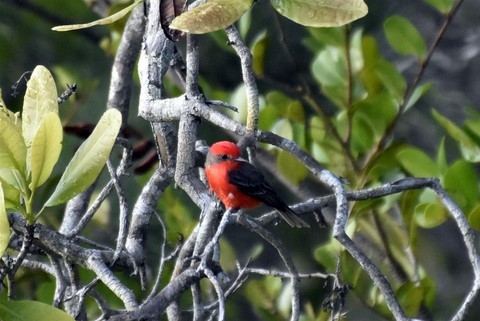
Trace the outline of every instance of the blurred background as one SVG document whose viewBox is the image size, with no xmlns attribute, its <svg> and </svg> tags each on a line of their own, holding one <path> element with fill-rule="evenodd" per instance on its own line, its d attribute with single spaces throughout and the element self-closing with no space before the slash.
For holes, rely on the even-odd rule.
<svg viewBox="0 0 480 321">
<path fill-rule="evenodd" d="M 36 65 L 45 65 L 53 73 L 59 93 L 75 82 L 78 89 L 74 96 L 60 106 L 61 118 L 66 126 L 95 123 L 106 108 L 111 65 L 121 36 L 125 19 L 112 25 L 69 32 L 51 32 L 52 26 L 93 21 L 127 6 L 130 2 L 110 0 L 98 1 L 0 0 L 0 86 L 3 98 L 9 109 L 20 111 L 26 82 L 20 81 L 17 87 L 19 94 L 12 97 L 12 88 L 24 72 L 33 70 Z M 395 139 L 418 147 L 433 156 L 444 133 L 431 115 L 432 107 L 456 123 L 462 123 L 472 111 L 480 112 L 480 1 L 465 1 L 434 54 L 423 81 L 432 82 L 433 86 L 403 118 L 395 133 Z M 311 49 L 315 33 L 278 15 L 267 0 L 258 0 L 248 14 L 239 23 L 239 28 L 250 46 L 263 31 L 269 35 L 264 61 L 265 76 L 257 82 L 262 95 L 274 90 L 282 90 L 288 97 L 292 97 L 288 90 L 296 86 L 300 74 L 313 90 L 312 94 L 325 108 L 326 113 L 334 114 L 335 109 L 321 93 L 311 72 L 315 51 Z M 463 243 L 453 222 L 449 221 L 433 229 L 419 231 L 416 251 L 423 267 L 432 277 L 436 285 L 435 298 L 430 308 L 433 320 L 447 320 L 468 290 L 472 276 Z M 409 83 L 418 71 L 418 64 L 414 57 L 399 56 L 388 44 L 383 29 L 384 22 L 390 15 L 400 15 L 410 20 L 425 38 L 427 45 L 431 44 L 445 18 L 425 2 L 416 0 L 395 1 L 391 0 L 374 1 L 366 0 L 370 14 L 352 25 L 352 30 L 362 30 L 376 39 L 382 56 L 396 65 Z M 227 44 L 225 35 L 220 31 L 211 35 L 200 36 L 201 56 L 201 84 L 209 99 L 223 99 L 241 108 L 245 104 L 238 58 Z M 229 227 L 227 231 L 227 241 L 223 242 L 223 268 L 234 270 L 234 259 L 244 262 L 251 256 L 255 257 L 255 265 L 275 269 L 282 268 L 279 259 L 272 260 L 268 247 L 259 240 L 252 241 L 251 234 L 236 227 Z M 199 212 L 182 192 L 169 188 L 159 206 L 169 227 L 168 236 L 169 246 L 174 247 L 179 233 L 188 234 L 195 224 Z M 314 247 L 329 241 L 331 229 L 320 229 L 315 232 L 292 231 L 281 224 L 273 228 L 275 233 L 282 235 L 287 247 L 296 250 L 294 259 L 302 272 L 321 271 L 323 266 L 314 260 Z M 116 233 L 115 201 L 112 199 L 95 218 L 87 236 L 110 245 L 115 243 Z M 33 272 L 24 272 L 25 295 L 48 302 L 53 294 L 54 280 L 35 279 Z M 139 142 L 152 139 L 150 128 L 143 119 L 137 118 L 138 80 L 133 89 L 129 124 L 135 132 L 134 141 Z M 373 311 L 354 295 L 348 295 L 347 302 L 347 320 L 386 320 L 378 313 Z M 308 302 L 314 310 L 319 310 L 322 302 L 329 290 L 325 281 L 304 282 L 302 302 Z M 230 320 L 276 320 L 271 314 L 258 312 L 269 309 L 263 306 L 254 311 L 240 309 L 245 299 L 240 294 L 228 308 L 238 317 Z M 58 176 L 82 141 L 75 135 L 66 135 L 61 159 L 56 168 Z M 291 201 L 327 193 L 312 182 L 303 182 Z M 129 199 L 134 199 L 148 176 L 148 171 L 128 178 Z M 225 133 L 221 133 L 207 124 L 201 124 L 201 135 L 209 144 L 221 137 L 232 139 Z M 159 239 L 158 233 L 152 232 L 150 241 L 152 262 L 155 267 Z M 61 222 L 61 208 L 45 217 L 45 224 L 55 227 Z M 271 281 L 269 292 L 278 296 L 284 287 L 280 281 Z M 262 294 L 256 285 L 249 285 L 242 294 L 252 297 Z M 175 83 L 167 80 L 167 90 L 172 97 L 182 92 Z M 468 320 L 480 320 L 480 309 L 477 303 Z M 447 158 L 454 158 L 454 148 L 447 143 Z M 270 167 L 269 179 L 275 180 L 276 169 Z M 42 189 L 45 196 L 51 191 L 53 184 Z M 289 195 L 288 182 L 280 193 Z M 266 153 L 263 164 L 269 165 L 269 157 Z M 231 116 L 240 120 L 245 114 Z M 152 221 L 152 231 L 159 227 Z M 327 222 L 333 219 L 327 211 Z M 183 39 L 178 46 L 183 49 Z"/>
</svg>

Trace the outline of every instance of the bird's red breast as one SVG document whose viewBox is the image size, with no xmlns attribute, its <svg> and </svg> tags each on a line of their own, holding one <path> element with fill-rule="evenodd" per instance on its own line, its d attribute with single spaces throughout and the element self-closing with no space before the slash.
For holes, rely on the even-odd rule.
<svg viewBox="0 0 480 321">
<path fill-rule="evenodd" d="M 227 208 L 234 208 L 232 209 L 244 208 L 248 209 L 253 208 L 261 204 L 261 202 L 251 197 L 240 191 L 238 187 L 230 182 L 229 173 L 230 171 L 237 170 L 242 164 L 241 162 L 231 161 L 225 161 L 223 162 L 211 165 L 205 169 L 206 174 L 211 190 L 215 193 L 225 206 Z"/>
</svg>

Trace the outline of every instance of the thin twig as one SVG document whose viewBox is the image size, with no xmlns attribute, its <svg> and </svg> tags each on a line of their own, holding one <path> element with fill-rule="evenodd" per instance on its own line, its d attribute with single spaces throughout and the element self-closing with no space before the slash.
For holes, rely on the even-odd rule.
<svg viewBox="0 0 480 321">
<path fill-rule="evenodd" d="M 216 232 L 209 243 L 207 245 L 203 251 L 202 255 L 202 263 L 206 265 L 206 260 L 210 259 L 211 256 L 215 247 L 218 243 L 220 238 L 223 233 L 225 228 L 228 223 L 229 217 L 231 213 L 231 209 L 227 209 L 223 215 L 219 224 Z"/>
<path fill-rule="evenodd" d="M 215 290 L 217 294 L 218 314 L 218 321 L 224 321 L 225 319 L 225 294 L 221 286 L 219 281 L 212 271 L 204 266 L 201 270 L 207 277 L 214 287 Z"/>
<path fill-rule="evenodd" d="M 156 212 L 155 211 L 155 215 L 162 228 L 162 240 L 160 248 L 159 260 L 158 269 L 155 281 L 150 292 L 150 293 L 145 300 L 147 302 L 156 294 L 160 285 L 162 275 L 164 266 L 166 260 L 165 256 L 166 234 L 166 227 L 164 222 L 160 215 Z"/>
<path fill-rule="evenodd" d="M 254 232 L 260 236 L 274 247 L 283 261 L 290 274 L 290 279 L 292 283 L 292 294 L 291 298 L 292 312 L 290 320 L 293 321 L 298 321 L 300 314 L 299 282 L 298 273 L 294 263 L 288 251 L 285 247 L 281 240 L 276 237 L 270 232 L 259 225 L 253 221 L 247 218 L 238 222 L 246 228 Z"/>
<path fill-rule="evenodd" d="M 124 249 L 128 231 L 128 203 L 125 196 L 125 192 L 121 184 L 113 166 L 109 159 L 107 162 L 107 167 L 112 179 L 116 192 L 118 198 L 120 211 L 119 216 L 119 227 L 116 245 L 114 256 L 112 264 L 113 265 L 119 256 L 121 251 Z"/>
<path fill-rule="evenodd" d="M 291 273 L 287 272 L 277 271 L 259 268 L 245 268 L 244 273 L 261 275 L 264 276 L 270 276 L 282 278 L 290 278 L 292 277 Z M 313 279 L 315 278 L 326 279 L 330 277 L 336 278 L 334 274 L 333 274 L 317 272 L 312 272 L 314 273 L 298 273 L 298 277 L 301 279 Z"/>
<path fill-rule="evenodd" d="M 253 62 L 253 58 L 251 52 L 242 39 L 240 34 L 235 26 L 231 25 L 226 31 L 229 42 L 235 50 L 241 61 L 242 75 L 246 90 L 247 100 L 247 120 L 246 127 L 247 131 L 253 133 L 258 129 L 259 109 L 259 96 L 255 77 L 252 66 Z"/>
<path fill-rule="evenodd" d="M 13 266 L 7 273 L 9 279 L 8 296 L 11 300 L 15 297 L 14 284 L 14 279 L 15 275 L 22 264 L 23 261 L 26 257 L 33 242 L 34 235 L 35 225 L 31 225 L 27 223 L 25 226 L 25 232 L 23 238 L 22 246 L 19 253 L 16 258 Z M 0 282 L 2 282 L 4 275 L 1 275 Z"/>
</svg>

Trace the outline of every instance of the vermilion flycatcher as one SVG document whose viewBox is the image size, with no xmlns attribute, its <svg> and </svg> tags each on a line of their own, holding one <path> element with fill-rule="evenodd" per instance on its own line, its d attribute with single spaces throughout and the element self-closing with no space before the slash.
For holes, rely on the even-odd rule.
<svg viewBox="0 0 480 321">
<path fill-rule="evenodd" d="M 256 167 L 240 157 L 241 152 L 238 146 L 231 142 L 227 141 L 223 141 L 213 144 L 210 148 L 206 159 L 205 172 L 211 189 L 218 197 L 227 209 L 248 209 L 253 208 L 263 203 L 276 209 L 281 215 L 284 220 L 292 227 L 309 227 L 309 224 L 303 220 L 292 210 L 288 206 L 277 194 L 268 183 L 262 174 Z"/>
</svg>

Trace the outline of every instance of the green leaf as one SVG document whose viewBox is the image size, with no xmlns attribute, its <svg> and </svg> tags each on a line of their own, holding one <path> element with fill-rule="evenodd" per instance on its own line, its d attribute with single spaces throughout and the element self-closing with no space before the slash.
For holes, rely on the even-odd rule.
<svg viewBox="0 0 480 321">
<path fill-rule="evenodd" d="M 480 230 L 480 205 L 479 203 L 468 215 L 468 221 L 472 228 L 476 229 L 477 231 Z"/>
<path fill-rule="evenodd" d="M 305 121 L 305 111 L 303 106 L 301 102 L 297 100 L 290 100 L 287 106 L 286 117 L 293 122 L 299 123 L 303 124 Z"/>
<path fill-rule="evenodd" d="M 312 143 L 310 148 L 311 150 L 311 154 L 319 163 L 324 164 L 329 164 L 329 161 L 330 159 L 328 154 L 324 147 L 321 145 L 316 143 Z"/>
<path fill-rule="evenodd" d="M 7 216 L 5 200 L 4 196 L 2 183 L 0 181 L 0 257 L 2 257 L 4 253 L 8 246 L 9 242 L 10 234 L 11 234 L 9 222 Z"/>
<path fill-rule="evenodd" d="M 399 103 L 403 102 L 403 99 L 407 85 L 405 79 L 402 75 L 398 70 L 396 66 L 389 62 L 385 60 L 381 59 L 376 65 L 375 71 L 378 77 L 382 84 L 396 100 Z"/>
<path fill-rule="evenodd" d="M 282 290 L 276 301 L 276 307 L 279 313 L 284 319 L 288 319 L 290 314 L 291 309 L 292 299 L 291 300 L 293 290 L 292 287 L 292 282 L 290 281 L 286 281 L 288 282 L 283 282 L 283 285 Z"/>
<path fill-rule="evenodd" d="M 418 177 L 439 177 L 439 172 L 435 162 L 429 156 L 419 149 L 412 147 L 406 147 L 400 151 L 397 155 L 397 159 L 401 165 L 410 175 Z"/>
<path fill-rule="evenodd" d="M 341 265 L 340 268 L 342 280 L 345 284 L 352 284 L 356 293 L 365 294 L 365 289 L 370 286 L 366 282 L 368 276 L 364 270 L 360 266 L 356 260 L 346 251 L 340 251 L 340 261 Z M 360 297 L 364 297 L 362 294 Z"/>
<path fill-rule="evenodd" d="M 331 272 L 336 272 L 338 259 L 340 255 L 341 251 L 341 247 L 337 240 L 331 240 L 331 241 L 323 245 L 316 248 L 314 252 L 314 257 L 316 261 L 324 267 L 326 271 Z"/>
<path fill-rule="evenodd" d="M 63 311 L 47 304 L 35 301 L 24 300 L 22 301 L 4 301 L 0 302 L 0 313 L 2 321 L 49 321 L 53 320 L 58 321 L 74 321 L 74 318 Z"/>
<path fill-rule="evenodd" d="M 465 121 L 463 125 L 463 129 L 466 134 L 478 145 L 476 146 L 480 146 L 480 114 L 470 109 L 469 111 L 467 108 L 467 117 L 468 117 Z"/>
<path fill-rule="evenodd" d="M 466 133 L 447 118 L 443 116 L 436 111 L 432 109 L 432 114 L 439 124 L 446 130 L 449 135 L 459 143 L 461 152 L 464 159 L 473 162 L 480 162 L 480 148 L 473 139 L 469 137 Z"/>
<path fill-rule="evenodd" d="M 26 156 L 27 152 L 25 144 L 18 126 L 9 120 L 5 119 L 0 119 L 0 168 L 9 169 L 16 169 L 19 173 L 24 174 L 26 166 Z"/>
<path fill-rule="evenodd" d="M 29 177 L 31 160 L 31 149 L 32 143 L 37 131 L 45 116 L 51 112 L 58 114 L 57 89 L 53 78 L 48 69 L 43 66 L 39 65 L 34 70 L 30 79 L 27 84 L 27 89 L 24 98 L 22 117 L 22 128 L 23 136 L 27 150 L 26 160 L 27 168 L 27 177 Z"/>
<path fill-rule="evenodd" d="M 61 31 L 59 32 L 76 30 L 88 28 L 94 26 L 104 25 L 111 24 L 121 19 L 135 8 L 139 3 L 143 2 L 143 0 L 137 0 L 131 5 L 109 16 L 89 23 L 81 24 L 77 24 L 57 26 L 52 28 L 53 31 Z"/>
<path fill-rule="evenodd" d="M 1 88 L 0 89 L 0 111 L 9 110 L 6 107 L 6 105 L 3 99 L 3 96 Z"/>
<path fill-rule="evenodd" d="M 261 308 L 268 309 L 272 309 L 274 306 L 274 302 L 280 293 L 282 286 L 282 279 L 270 276 L 266 277 L 258 280 L 253 280 L 247 283 L 244 289 L 246 296 L 254 306 Z"/>
<path fill-rule="evenodd" d="M 54 166 L 58 160 L 62 148 L 63 130 L 61 122 L 58 115 L 52 112 L 44 117 L 43 121 L 38 129 L 32 144 L 31 153 L 31 181 L 29 187 L 32 192 L 39 186 L 45 182 L 52 172 Z"/>
<path fill-rule="evenodd" d="M 454 0 L 423 0 L 427 3 L 436 9 L 440 12 L 444 14 L 447 14 L 451 9 L 454 2 Z"/>
<path fill-rule="evenodd" d="M 297 144 L 300 148 L 305 149 L 307 148 L 307 132 L 306 127 L 304 123 L 296 122 L 292 122 L 293 135 L 294 139 L 293 139 Z"/>
<path fill-rule="evenodd" d="M 305 26 L 316 27 L 332 27 L 341 26 L 363 17 L 368 13 L 368 8 L 363 0 L 282 0 L 271 0 L 273 7 L 282 15 L 295 22 Z"/>
<path fill-rule="evenodd" d="M 4 179 L 2 175 L 4 170 L 0 170 L 0 184 L 2 184 L 4 200 L 4 206 L 8 211 L 8 209 L 17 210 L 21 208 L 21 202 L 19 189 L 15 187 L 10 184 Z"/>
<path fill-rule="evenodd" d="M 300 124 L 304 125 L 305 119 L 305 111 L 301 102 L 290 98 L 283 93 L 276 91 L 269 91 L 266 96 L 266 105 L 262 107 L 259 123 L 260 128 L 264 128 L 268 130 L 274 127 L 278 129 L 278 126 L 284 126 L 283 122 L 287 121 L 296 125 Z M 288 139 L 295 139 L 295 135 Z"/>
<path fill-rule="evenodd" d="M 244 39 L 246 38 L 252 22 L 252 13 L 251 11 L 247 11 L 240 19 L 238 22 L 238 29 L 243 40 Z"/>
<path fill-rule="evenodd" d="M 445 143 L 445 139 L 443 136 L 442 138 L 438 148 L 436 158 L 436 163 L 440 173 L 443 174 L 445 173 L 448 167 L 447 159 L 446 156 Z"/>
<path fill-rule="evenodd" d="M 418 202 L 421 191 L 419 190 L 409 190 L 404 192 L 400 200 L 400 209 L 403 217 L 404 225 L 408 230 L 410 241 L 410 245 L 414 246 L 417 235 L 417 231 L 416 224 L 413 224 L 413 220 L 415 212 L 414 210 Z"/>
<path fill-rule="evenodd" d="M 113 108 L 106 111 L 90 136 L 79 148 L 65 170 L 55 190 L 44 206 L 54 206 L 65 202 L 84 190 L 94 182 L 108 159 L 121 125 L 122 119 L 120 112 Z"/>
<path fill-rule="evenodd" d="M 203 34 L 223 29 L 231 25 L 236 21 L 251 7 L 253 0 L 210 0 L 202 4 L 177 16 L 172 22 L 170 26 L 171 29 L 175 29 L 194 34 Z"/>
<path fill-rule="evenodd" d="M 15 113 L 9 110 L 6 106 L 5 102 L 3 100 L 1 87 L 0 90 L 0 119 L 6 120 L 11 122 L 20 127 L 21 127 L 21 125 L 19 121 L 19 116 L 18 118 L 19 113 Z"/>
<path fill-rule="evenodd" d="M 398 110 L 398 105 L 390 94 L 385 92 L 379 94 L 370 96 L 358 103 L 354 105 L 354 115 L 360 115 L 369 119 L 369 121 L 372 125 L 374 131 L 377 137 L 383 136 L 385 130 L 394 118 Z"/>
<path fill-rule="evenodd" d="M 253 60 L 252 65 L 253 70 L 256 75 L 260 77 L 264 77 L 265 65 L 265 56 L 267 47 L 269 39 L 265 30 L 257 36 L 253 42 L 251 51 L 252 51 Z"/>
<path fill-rule="evenodd" d="M 275 106 L 268 104 L 267 104 L 260 109 L 259 125 L 259 129 L 264 130 L 270 130 L 274 124 L 276 120 L 280 117 L 279 112 L 279 111 Z"/>
<path fill-rule="evenodd" d="M 293 140 L 293 129 L 292 125 L 289 120 L 285 119 L 286 118 L 281 118 L 275 123 L 271 129 L 272 132 L 287 139 L 292 140 Z"/>
<path fill-rule="evenodd" d="M 398 299 L 402 306 L 405 310 L 405 313 L 409 316 L 413 316 L 417 315 L 425 295 L 425 289 L 420 285 L 416 282 L 407 282 L 400 287 L 396 292 Z"/>
<path fill-rule="evenodd" d="M 310 122 L 309 126 L 311 139 L 316 142 L 323 142 L 326 135 L 327 130 L 325 127 L 325 123 L 323 119 L 322 121 L 322 118 L 318 116 L 314 116 L 310 118 Z"/>
<path fill-rule="evenodd" d="M 372 146 L 375 140 L 375 129 L 371 120 L 371 118 L 361 113 L 355 113 L 352 120 L 352 133 L 351 146 L 353 150 L 359 153 L 363 153 L 368 151 Z"/>
<path fill-rule="evenodd" d="M 27 193 L 27 185 L 25 177 L 17 170 L 16 169 L 0 168 L 0 178 L 3 182 L 19 191 L 22 191 L 23 194 Z"/>
<path fill-rule="evenodd" d="M 414 212 L 414 217 L 415 221 L 419 226 L 427 229 L 436 227 L 440 225 L 445 222 L 448 216 L 444 208 L 441 204 L 434 202 L 436 203 L 427 202 L 429 203 L 422 203 L 416 206 Z"/>
<path fill-rule="evenodd" d="M 369 36 L 364 36 L 362 40 L 362 44 L 361 46 L 364 63 L 364 68 L 361 70 L 360 75 L 362 82 L 368 93 L 368 98 L 385 92 L 386 91 L 393 97 L 394 97 L 398 104 L 402 103 L 407 84 L 404 78 L 398 70 L 396 66 L 382 58 L 380 52 L 376 38 Z"/>
<path fill-rule="evenodd" d="M 478 178 L 475 168 L 472 164 L 464 160 L 459 160 L 452 164 L 445 173 L 444 184 L 445 189 L 462 209 L 466 212 L 470 212 L 475 205 L 479 193 Z"/>
<path fill-rule="evenodd" d="M 347 77 L 346 61 L 344 51 L 339 48 L 331 46 L 328 46 L 318 54 L 315 59 L 312 66 L 313 75 L 318 82 L 325 86 L 346 86 L 346 75 Z"/>
<path fill-rule="evenodd" d="M 389 181 L 397 179 L 405 174 L 400 171 L 398 164 L 397 156 L 398 152 L 404 148 L 403 144 L 395 143 L 385 149 L 379 157 L 372 163 L 368 169 L 368 177 L 372 180 Z"/>
<path fill-rule="evenodd" d="M 245 122 L 246 118 L 247 118 L 248 104 L 246 90 L 244 83 L 240 83 L 237 88 L 236 87 L 230 95 L 229 103 L 238 108 L 238 112 L 236 112 L 229 110 L 227 112 L 228 115 L 235 120 L 241 122 Z"/>
<path fill-rule="evenodd" d="M 301 163 L 294 157 L 285 151 L 281 150 L 277 157 L 277 167 L 280 172 L 288 179 L 294 184 L 297 185 L 308 176 L 308 171 L 302 163 Z"/>
<path fill-rule="evenodd" d="M 349 49 L 350 61 L 352 77 L 353 85 L 355 85 L 356 81 L 356 76 L 363 70 L 365 63 L 363 56 L 362 44 L 363 34 L 363 29 L 356 29 L 351 33 L 350 38 L 350 44 Z"/>
<path fill-rule="evenodd" d="M 339 48 L 331 46 L 327 46 L 315 58 L 311 67 L 313 76 L 322 86 L 323 93 L 339 106 L 341 108 L 346 108 L 347 100 L 347 67 L 345 54 L 343 50 Z"/>
<path fill-rule="evenodd" d="M 408 20 L 400 16 L 391 16 L 386 21 L 384 25 L 384 30 L 388 41 L 393 49 L 402 55 L 414 55 L 421 61 L 426 55 L 427 51 L 425 43 L 421 35 L 412 23 Z"/>
<path fill-rule="evenodd" d="M 409 100 L 406 105 L 405 111 L 409 110 L 421 97 L 431 89 L 432 85 L 431 83 L 427 83 L 416 87 L 413 92 Z"/>
<path fill-rule="evenodd" d="M 286 116 L 288 107 L 288 104 L 293 100 L 290 98 L 282 92 L 278 91 L 269 91 L 266 96 L 266 99 L 267 105 L 272 106 L 277 110 L 279 118 L 281 116 Z"/>
<path fill-rule="evenodd" d="M 341 47 L 345 45 L 345 31 L 341 28 L 308 28 L 308 31 L 311 36 L 312 40 L 310 42 L 308 38 L 305 40 L 309 44 L 309 48 L 312 49 L 312 52 L 316 53 L 326 45 L 331 45 L 335 47 Z"/>
</svg>

